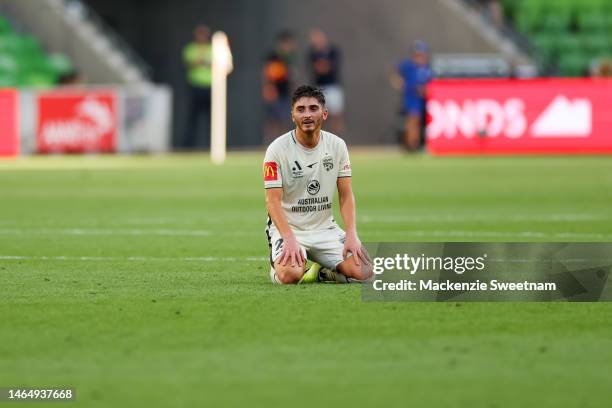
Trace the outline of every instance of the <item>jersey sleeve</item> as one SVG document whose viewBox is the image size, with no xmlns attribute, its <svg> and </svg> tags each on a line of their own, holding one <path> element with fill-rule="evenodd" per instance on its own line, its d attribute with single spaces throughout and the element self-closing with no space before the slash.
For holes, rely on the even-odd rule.
<svg viewBox="0 0 612 408">
<path fill-rule="evenodd" d="M 348 150 L 345 142 L 341 141 L 339 148 L 339 159 L 338 164 L 339 162 L 338 178 L 345 177 L 350 177 L 352 176 L 350 159 L 349 158 Z"/>
<path fill-rule="evenodd" d="M 283 186 L 281 172 L 280 173 L 281 167 L 280 161 L 278 155 L 272 145 L 267 149 L 263 165 L 263 173 L 264 185 L 266 189 L 271 188 L 278 188 Z"/>
</svg>

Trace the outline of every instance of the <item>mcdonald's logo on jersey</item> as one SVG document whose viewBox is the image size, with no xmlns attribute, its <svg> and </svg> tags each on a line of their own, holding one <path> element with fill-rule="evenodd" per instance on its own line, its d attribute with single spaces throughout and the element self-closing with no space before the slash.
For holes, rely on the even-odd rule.
<svg viewBox="0 0 612 408">
<path fill-rule="evenodd" d="M 275 162 L 265 162 L 264 165 L 264 181 L 273 181 L 278 180 L 278 176 L 277 163 Z"/>
</svg>

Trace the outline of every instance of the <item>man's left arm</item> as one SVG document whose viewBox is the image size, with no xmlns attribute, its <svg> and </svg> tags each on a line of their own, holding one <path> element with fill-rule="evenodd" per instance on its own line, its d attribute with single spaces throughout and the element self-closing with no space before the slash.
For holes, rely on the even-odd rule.
<svg viewBox="0 0 612 408">
<path fill-rule="evenodd" d="M 346 238 L 343 251 L 343 258 L 346 259 L 349 251 L 353 255 L 356 265 L 360 266 L 362 262 L 369 263 L 367 256 L 357 235 L 356 220 L 355 200 L 351 184 L 351 177 L 341 177 L 337 179 L 337 185 L 339 197 L 340 212 L 343 220 L 346 234 Z"/>
</svg>

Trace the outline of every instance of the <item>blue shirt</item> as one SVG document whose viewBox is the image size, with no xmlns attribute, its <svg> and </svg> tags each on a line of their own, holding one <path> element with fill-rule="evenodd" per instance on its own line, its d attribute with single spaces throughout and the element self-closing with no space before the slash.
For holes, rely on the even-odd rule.
<svg viewBox="0 0 612 408">
<path fill-rule="evenodd" d="M 412 60 L 408 59 L 401 62 L 398 67 L 398 71 L 404 81 L 404 102 L 405 106 L 409 106 L 416 100 L 421 100 L 422 96 L 418 92 L 418 88 L 427 84 L 432 78 L 432 73 L 429 65 L 417 65 Z"/>
</svg>

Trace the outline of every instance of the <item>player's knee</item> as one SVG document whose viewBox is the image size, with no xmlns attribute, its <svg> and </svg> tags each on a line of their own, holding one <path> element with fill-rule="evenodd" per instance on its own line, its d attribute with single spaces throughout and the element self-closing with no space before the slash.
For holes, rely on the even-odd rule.
<svg viewBox="0 0 612 408">
<path fill-rule="evenodd" d="M 295 267 L 291 267 L 275 266 L 276 275 L 279 281 L 284 284 L 291 284 L 298 283 L 301 278 L 302 278 L 303 272 L 301 268 Z"/>
<path fill-rule="evenodd" d="M 371 265 L 361 264 L 360 266 L 354 265 L 352 265 L 351 270 L 351 277 L 358 280 L 364 280 L 362 281 L 369 280 L 373 275 L 373 271 Z"/>
<path fill-rule="evenodd" d="M 367 265 L 363 264 L 362 265 L 360 269 L 361 278 L 358 279 L 363 280 L 369 280 L 373 278 L 374 274 L 372 265 L 368 264 Z"/>
<path fill-rule="evenodd" d="M 371 278 L 373 274 L 372 266 L 361 262 L 361 265 L 357 265 L 352 258 L 348 258 L 350 259 L 342 263 L 339 267 L 340 272 L 346 276 L 358 280 L 367 280 Z"/>
</svg>

